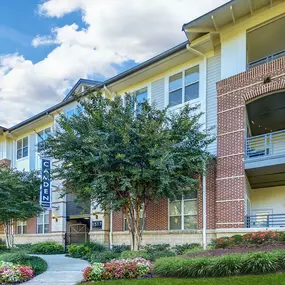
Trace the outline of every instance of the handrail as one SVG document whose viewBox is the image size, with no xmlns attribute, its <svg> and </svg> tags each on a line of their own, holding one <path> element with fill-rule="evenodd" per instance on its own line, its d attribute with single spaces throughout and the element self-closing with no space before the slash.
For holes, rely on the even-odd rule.
<svg viewBox="0 0 285 285">
<path fill-rule="evenodd" d="M 255 158 L 272 156 L 274 155 L 285 154 L 285 130 L 280 130 L 282 131 L 278 131 L 266 134 L 246 138 L 245 147 L 245 159 L 251 159 Z"/>
<path fill-rule="evenodd" d="M 248 63 L 247 66 L 247 70 L 248 70 L 262 64 L 271 62 L 272 61 L 278 58 L 285 57 L 285 50 L 280 50 L 282 51 L 279 51 L 264 57 Z"/>
<path fill-rule="evenodd" d="M 248 228 L 260 228 L 279 227 L 285 227 L 285 214 L 257 214 L 255 215 L 251 215 L 245 216 L 245 227 Z"/>
</svg>

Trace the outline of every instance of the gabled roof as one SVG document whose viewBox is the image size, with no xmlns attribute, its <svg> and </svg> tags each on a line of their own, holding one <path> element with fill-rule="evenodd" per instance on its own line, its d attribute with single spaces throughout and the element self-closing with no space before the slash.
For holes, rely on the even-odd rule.
<svg viewBox="0 0 285 285">
<path fill-rule="evenodd" d="M 2 126 L 0 126 L 0 129 L 4 131 L 8 130 L 8 129 Z"/>
<path fill-rule="evenodd" d="M 82 78 L 77 81 L 77 82 L 73 87 L 68 93 L 64 99 L 62 100 L 65 101 L 76 91 L 76 89 L 81 85 L 95 86 L 101 84 L 101 82 L 87 79 L 82 79 Z"/>
</svg>

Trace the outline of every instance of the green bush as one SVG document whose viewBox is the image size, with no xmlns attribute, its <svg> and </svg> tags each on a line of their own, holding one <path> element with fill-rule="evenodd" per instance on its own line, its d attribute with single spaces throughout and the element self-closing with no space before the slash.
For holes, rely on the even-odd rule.
<svg viewBox="0 0 285 285">
<path fill-rule="evenodd" d="M 230 238 L 233 238 L 236 244 L 242 243 L 243 239 L 243 236 L 241 235 L 234 235 Z"/>
<path fill-rule="evenodd" d="M 92 251 L 87 245 L 83 244 L 81 245 L 69 245 L 68 248 L 68 255 L 75 258 L 84 258 L 92 253 Z"/>
<path fill-rule="evenodd" d="M 149 255 L 146 250 L 141 250 L 139 251 L 123 251 L 120 256 L 121 259 L 133 259 L 139 257 L 146 258 L 144 259 L 149 259 Z"/>
<path fill-rule="evenodd" d="M 12 253 L 8 253 L 0 255 L 0 260 L 2 261 L 9 262 L 22 265 L 31 266 L 34 271 L 35 275 L 41 274 L 42 272 L 46 271 L 48 266 L 46 262 L 41 258 L 36 256 L 31 256 L 27 255 L 22 252 L 16 252 Z"/>
<path fill-rule="evenodd" d="M 148 244 L 142 247 L 145 251 L 149 252 L 158 251 L 162 251 L 169 250 L 171 249 L 170 244 L 162 243 L 164 244 Z"/>
<path fill-rule="evenodd" d="M 64 249 L 63 246 L 52 241 L 48 241 L 50 242 L 43 242 L 35 244 L 32 245 L 29 250 L 29 253 L 36 254 L 60 254 L 64 253 Z"/>
<path fill-rule="evenodd" d="M 193 278 L 216 277 L 222 277 L 246 274 L 256 274 L 273 273 L 285 269 L 285 251 L 273 251 L 271 252 L 259 252 L 243 254 L 235 254 L 212 257 L 200 257 L 192 258 L 178 257 L 162 258 L 157 260 L 154 264 L 153 272 L 160 277 L 174 277 Z"/>
<path fill-rule="evenodd" d="M 96 263 L 103 263 L 108 262 L 113 259 L 118 259 L 120 257 L 120 253 L 119 252 L 115 252 L 110 250 L 106 250 L 108 251 L 95 252 L 89 255 L 87 259 L 91 264 Z"/>
<path fill-rule="evenodd" d="M 88 247 L 91 251 L 95 252 L 99 252 L 106 251 L 107 249 L 105 245 L 99 243 L 93 242 L 89 242 L 91 243 L 85 243 L 84 245 Z"/>
<path fill-rule="evenodd" d="M 126 251 L 130 250 L 130 246 L 128 245 L 122 244 L 124 245 L 113 245 L 112 250 L 112 251 L 116 252 L 121 253 L 124 251 Z"/>
<path fill-rule="evenodd" d="M 148 252 L 147 255 L 149 260 L 151 261 L 155 261 L 157 259 L 165 257 L 171 257 L 175 256 L 175 253 L 172 251 L 168 250 L 164 250 L 162 251 L 158 251 Z"/>
<path fill-rule="evenodd" d="M 173 248 L 174 251 L 176 255 L 181 255 L 185 253 L 186 251 L 189 252 L 191 250 L 196 249 L 194 250 L 198 249 L 202 249 L 201 245 L 197 243 L 190 244 L 186 243 L 186 244 L 179 245 L 175 245 Z"/>
</svg>

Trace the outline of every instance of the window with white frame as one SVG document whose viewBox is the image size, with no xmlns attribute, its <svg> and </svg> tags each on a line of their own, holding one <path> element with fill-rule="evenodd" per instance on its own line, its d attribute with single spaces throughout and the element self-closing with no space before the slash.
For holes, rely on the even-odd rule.
<svg viewBox="0 0 285 285">
<path fill-rule="evenodd" d="M 141 229 L 143 225 L 144 227 L 144 231 L 145 229 L 145 225 L 146 227 L 145 223 L 146 221 L 144 216 L 143 218 L 143 211 L 141 208 L 140 213 L 140 229 Z M 129 230 L 127 222 L 126 217 L 124 217 L 124 231 L 128 231 Z M 132 221 L 131 223 L 131 227 L 133 227 Z"/>
<path fill-rule="evenodd" d="M 169 224 L 170 230 L 185 230 L 196 229 L 197 227 L 197 193 L 192 193 L 188 195 L 183 195 L 183 196 L 181 200 L 177 200 L 169 203 Z"/>
<path fill-rule="evenodd" d="M 66 116 L 69 120 L 72 116 L 76 115 L 79 115 L 80 111 L 84 110 L 83 109 L 82 106 L 76 106 L 76 107 L 71 109 L 66 112 Z"/>
<path fill-rule="evenodd" d="M 169 77 L 169 102 L 170 106 L 175 106 L 195 99 L 199 98 L 199 66 L 196 66 L 181 72 Z"/>
<path fill-rule="evenodd" d="M 39 214 L 39 216 L 37 218 L 37 233 L 40 234 L 49 233 L 49 222 L 50 218 L 49 211 L 47 210 Z"/>
<path fill-rule="evenodd" d="M 17 141 L 17 159 L 20 159 L 28 156 L 28 137 L 24 137 L 26 138 L 23 138 Z"/>
<path fill-rule="evenodd" d="M 37 137 L 38 143 L 38 151 L 40 151 L 44 149 L 45 144 L 45 140 L 49 137 L 51 136 L 51 127 L 50 127 L 48 128 L 47 128 L 39 132 L 38 133 L 38 139 Z"/>
<path fill-rule="evenodd" d="M 146 102 L 148 98 L 148 96 L 147 87 L 143 88 L 135 92 L 136 98 L 136 111 L 140 113 L 142 110 L 142 103 Z"/>
<path fill-rule="evenodd" d="M 27 232 L 27 222 L 25 221 L 17 221 L 17 228 L 16 233 L 19 234 L 26 234 Z"/>
</svg>

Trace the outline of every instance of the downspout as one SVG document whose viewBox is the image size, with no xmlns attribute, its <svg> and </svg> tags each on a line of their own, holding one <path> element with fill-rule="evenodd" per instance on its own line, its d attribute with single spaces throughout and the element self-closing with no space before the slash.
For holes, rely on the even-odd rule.
<svg viewBox="0 0 285 285">
<path fill-rule="evenodd" d="M 206 193 L 206 164 L 204 161 L 204 172 L 202 180 L 202 193 L 203 207 L 202 205 L 203 211 L 203 228 L 202 232 L 203 238 L 203 248 L 206 249 L 207 247 L 207 203 L 206 198 L 207 200 Z M 207 131 L 207 122 L 206 118 L 207 106 L 207 59 L 206 55 L 196 50 L 189 45 L 191 44 L 187 44 L 187 50 L 192 52 L 200 56 L 204 59 L 204 79 L 205 83 L 204 94 L 205 98 L 204 115 L 204 120 L 205 128 Z"/>
<path fill-rule="evenodd" d="M 114 210 L 110 209 L 110 228 L 109 237 L 110 249 L 114 248 L 113 247 L 113 211 Z"/>
</svg>

